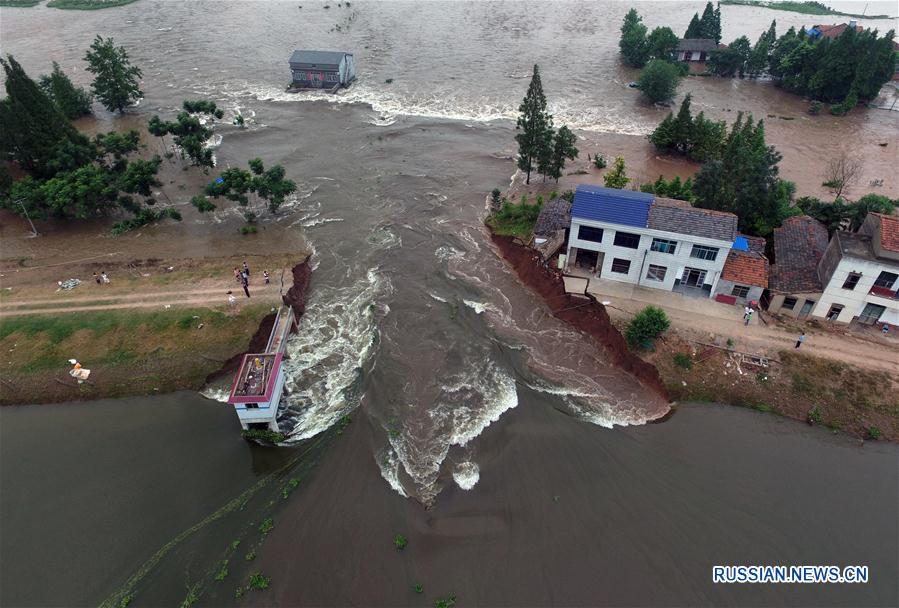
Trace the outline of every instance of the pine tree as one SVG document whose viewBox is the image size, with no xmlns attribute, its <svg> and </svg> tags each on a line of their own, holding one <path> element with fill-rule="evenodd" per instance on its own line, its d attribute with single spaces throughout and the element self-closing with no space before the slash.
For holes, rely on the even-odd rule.
<svg viewBox="0 0 899 608">
<path fill-rule="evenodd" d="M 639 15 L 636 10 L 631 8 L 625 17 L 621 29 L 621 37 L 619 43 L 619 48 L 623 58 L 627 64 L 633 67 L 641 67 L 646 64 L 648 57 L 647 27 L 642 23 L 642 19 Z"/>
<path fill-rule="evenodd" d="M 576 135 L 566 126 L 562 126 L 555 135 L 553 142 L 551 161 L 548 175 L 558 181 L 562 174 L 565 167 L 565 163 L 566 159 L 573 160 L 577 157 L 579 152 L 575 145 L 576 141 Z"/>
<path fill-rule="evenodd" d="M 39 82 L 39 86 L 56 104 L 67 118 L 74 119 L 91 113 L 92 96 L 82 88 L 76 87 L 55 61 L 53 61 L 53 70 L 50 75 L 41 75 Z"/>
<path fill-rule="evenodd" d="M 84 58 L 89 64 L 86 70 L 96 75 L 92 85 L 93 93 L 109 111 L 116 111 L 123 112 L 125 108 L 141 98 L 143 94 L 139 87 L 139 83 L 142 73 L 140 69 L 130 64 L 127 52 L 123 46 L 116 47 L 112 38 L 104 39 L 98 34 Z"/>
<path fill-rule="evenodd" d="M 613 167 L 610 171 L 603 176 L 605 186 L 610 188 L 623 189 L 630 180 L 626 175 L 625 170 L 625 163 L 623 158 L 619 156 L 615 160 Z"/>
<path fill-rule="evenodd" d="M 707 2 L 706 6 L 700 19 L 700 28 L 701 34 L 700 38 L 715 40 L 718 35 L 720 38 L 720 32 L 715 30 L 720 30 L 720 16 L 718 20 L 719 24 L 716 29 L 716 22 L 715 11 L 711 3 L 712 2 Z"/>
<path fill-rule="evenodd" d="M 689 151 L 689 146 L 693 132 L 693 118 L 691 112 L 691 94 L 688 93 L 682 102 L 673 126 L 674 144 L 674 148 L 679 152 L 685 154 Z"/>
<path fill-rule="evenodd" d="M 776 28 L 776 20 L 772 20 L 770 27 L 764 35 L 764 39 L 769 43 L 769 47 L 773 47 L 777 43 Z"/>
<path fill-rule="evenodd" d="M 722 33 L 721 22 L 720 3 L 715 8 L 713 14 L 712 26 L 711 28 L 712 38 L 716 44 L 720 44 Z"/>
<path fill-rule="evenodd" d="M 686 31 L 684 35 L 684 39 L 697 39 L 702 38 L 702 29 L 700 19 L 698 13 L 694 13 L 694 15 L 690 22 Z"/>
<path fill-rule="evenodd" d="M 526 181 L 529 185 L 530 174 L 542 151 L 544 153 L 551 145 L 552 117 L 546 112 L 546 100 L 544 95 L 538 67 L 535 63 L 531 81 L 526 95 L 519 108 L 520 115 L 517 121 L 516 129 L 521 131 L 515 137 L 519 145 L 518 168 L 527 174 Z"/>
<path fill-rule="evenodd" d="M 67 140 L 73 141 L 77 139 L 77 133 L 63 113 L 26 73 L 17 61 L 10 54 L 6 60 L 0 59 L 6 75 L 5 85 L 7 97 L 0 101 L 0 149 L 28 172 L 36 176 L 50 177 L 53 172 L 51 165 L 58 147 Z"/>
</svg>

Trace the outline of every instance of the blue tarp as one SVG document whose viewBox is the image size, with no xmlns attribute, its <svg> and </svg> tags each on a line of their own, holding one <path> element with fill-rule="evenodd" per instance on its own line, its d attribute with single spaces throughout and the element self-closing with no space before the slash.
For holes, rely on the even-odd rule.
<svg viewBox="0 0 899 608">
<path fill-rule="evenodd" d="M 750 250 L 748 240 L 743 236 L 738 236 L 734 241 L 731 248 L 735 250 L 744 251 L 748 252 Z"/>
</svg>

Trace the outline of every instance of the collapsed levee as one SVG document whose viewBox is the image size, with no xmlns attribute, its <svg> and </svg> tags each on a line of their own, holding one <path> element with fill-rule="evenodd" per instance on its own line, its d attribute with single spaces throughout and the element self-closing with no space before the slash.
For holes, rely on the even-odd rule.
<svg viewBox="0 0 899 608">
<path fill-rule="evenodd" d="M 239 353 L 225 361 L 220 369 L 207 376 L 205 382 L 209 384 L 223 377 L 233 375 L 237 370 L 244 355 L 248 353 L 256 353 L 264 351 L 273 328 L 277 313 L 272 312 L 262 319 L 258 328 L 251 338 L 245 351 Z M 303 261 L 292 268 L 293 283 L 286 293 L 281 295 L 283 303 L 292 307 L 298 323 L 305 310 L 307 299 L 307 294 L 312 275 L 311 256 L 307 256 Z"/>
<path fill-rule="evenodd" d="M 541 296 L 555 317 L 590 335 L 604 347 L 612 359 L 613 363 L 655 391 L 667 401 L 672 401 L 656 367 L 640 358 L 629 350 L 625 339 L 612 323 L 608 313 L 603 305 L 588 295 L 588 299 L 577 298 L 566 292 L 561 272 L 543 265 L 539 252 L 514 242 L 513 238 L 491 234 L 491 238 L 502 256 L 515 270 L 521 282 Z"/>
</svg>

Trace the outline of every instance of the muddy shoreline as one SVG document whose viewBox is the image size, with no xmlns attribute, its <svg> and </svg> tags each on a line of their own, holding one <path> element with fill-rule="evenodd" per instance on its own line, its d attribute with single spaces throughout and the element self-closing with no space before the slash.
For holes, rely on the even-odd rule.
<svg viewBox="0 0 899 608">
<path fill-rule="evenodd" d="M 630 352 L 623 336 L 612 323 L 608 313 L 603 305 L 597 301 L 573 297 L 565 291 L 561 273 L 539 263 L 539 254 L 528 248 L 518 244 L 510 237 L 499 236 L 491 233 L 491 238 L 502 256 L 514 269 L 520 281 L 539 295 L 555 317 L 586 333 L 603 346 L 612 358 L 613 363 L 656 392 L 667 401 L 672 401 L 656 367 Z"/>
</svg>

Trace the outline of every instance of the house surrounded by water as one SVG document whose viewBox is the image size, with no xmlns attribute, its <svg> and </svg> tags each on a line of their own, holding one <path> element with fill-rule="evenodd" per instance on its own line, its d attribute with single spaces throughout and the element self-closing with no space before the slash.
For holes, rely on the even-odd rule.
<svg viewBox="0 0 899 608">
<path fill-rule="evenodd" d="M 688 296 L 709 297 L 715 293 L 726 261 L 737 236 L 737 218 L 733 214 L 692 207 L 689 202 L 657 197 L 653 194 L 581 184 L 576 190 L 571 210 L 571 226 L 567 246 L 566 266 L 569 272 L 596 278 L 626 282 L 646 287 L 678 292 Z"/>
<path fill-rule="evenodd" d="M 307 89 L 311 88 L 333 90 L 348 86 L 356 78 L 354 57 L 352 53 L 332 51 L 300 50 L 295 50 L 290 58 L 289 63 L 292 75 L 290 89 Z"/>
</svg>

